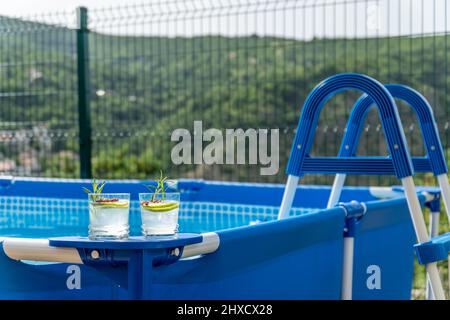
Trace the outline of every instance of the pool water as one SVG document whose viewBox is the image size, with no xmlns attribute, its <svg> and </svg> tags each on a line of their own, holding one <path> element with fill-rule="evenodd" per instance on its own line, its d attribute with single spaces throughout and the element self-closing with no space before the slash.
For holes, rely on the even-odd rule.
<svg viewBox="0 0 450 320">
<path fill-rule="evenodd" d="M 80 236 L 87 236 L 89 219 L 88 201 L 83 199 L 66 199 L 8 196 L 1 196 L 0 201 L 0 236 L 27 237 L 31 238 L 75 235 Z M 238 227 L 275 219 L 278 213 L 278 206 L 247 205 L 226 203 L 208 202 L 197 202 L 181 201 L 179 216 L 179 232 L 206 232 Z M 140 206 L 138 201 L 130 201 L 130 235 L 141 235 L 141 228 Z M 318 210 L 313 208 L 293 208 L 290 215 L 298 215 Z"/>
</svg>

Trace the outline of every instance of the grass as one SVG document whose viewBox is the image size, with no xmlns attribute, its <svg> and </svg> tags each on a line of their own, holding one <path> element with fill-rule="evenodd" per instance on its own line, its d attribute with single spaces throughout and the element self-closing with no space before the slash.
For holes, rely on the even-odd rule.
<svg viewBox="0 0 450 320">
<path fill-rule="evenodd" d="M 414 279 L 413 284 L 412 299 L 417 300 L 422 300 L 426 298 L 426 274 L 425 267 L 417 263 L 416 260 L 414 270 Z M 448 265 L 447 261 L 442 261 L 438 263 L 439 269 L 444 288 L 448 299 L 450 295 Z"/>
</svg>

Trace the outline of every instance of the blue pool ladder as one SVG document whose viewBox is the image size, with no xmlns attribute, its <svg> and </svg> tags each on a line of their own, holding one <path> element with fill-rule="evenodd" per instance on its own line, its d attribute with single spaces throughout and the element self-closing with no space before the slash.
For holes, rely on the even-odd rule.
<svg viewBox="0 0 450 320">
<path fill-rule="evenodd" d="M 405 85 L 393 84 L 384 85 L 394 98 L 400 99 L 405 102 L 413 109 L 417 116 L 427 153 L 425 157 L 413 157 L 412 160 L 415 172 L 432 172 L 436 178 L 437 178 L 449 221 L 450 221 L 450 186 L 447 176 L 448 170 L 444 153 L 432 109 L 425 97 L 415 90 Z M 356 103 L 351 113 L 338 156 L 347 157 L 356 156 L 357 149 L 359 140 L 366 117 L 374 102 L 367 94 L 364 94 Z M 334 207 L 338 203 L 346 177 L 346 174 L 341 173 L 336 175 L 327 205 L 328 208 Z M 440 209 L 440 199 L 431 203 L 430 210 L 430 236 L 433 238 L 438 236 Z M 428 285 L 427 298 L 433 298 L 432 292 Z"/>
<path fill-rule="evenodd" d="M 376 80 L 365 75 L 352 73 L 336 74 L 324 80 L 311 91 L 306 100 L 299 120 L 286 171 L 288 176 L 278 218 L 282 219 L 288 217 L 300 177 L 307 173 L 360 174 L 392 174 L 397 176 L 402 183 L 416 234 L 419 243 L 427 242 L 429 237 L 413 179 L 414 170 L 395 102 L 388 90 Z M 312 146 L 320 112 L 324 105 L 333 95 L 348 89 L 354 89 L 362 91 L 374 101 L 379 112 L 388 146 L 390 157 L 311 157 L 309 153 Z M 341 295 L 343 299 L 351 299 L 352 291 L 353 241 L 344 239 L 344 256 L 343 283 Z M 437 267 L 436 262 L 425 264 L 435 298 L 442 300 L 446 298 Z"/>
</svg>

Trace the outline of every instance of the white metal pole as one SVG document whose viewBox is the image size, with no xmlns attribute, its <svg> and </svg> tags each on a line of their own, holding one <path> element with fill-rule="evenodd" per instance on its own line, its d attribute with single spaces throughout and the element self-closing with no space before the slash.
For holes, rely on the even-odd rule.
<svg viewBox="0 0 450 320">
<path fill-rule="evenodd" d="M 345 237 L 344 240 L 343 264 L 343 268 L 342 281 L 343 281 L 341 289 L 341 300 L 352 300 L 352 291 L 353 269 L 354 243 L 354 237 Z"/>
<path fill-rule="evenodd" d="M 346 174 L 336 174 L 331 191 L 327 205 L 327 208 L 331 208 L 335 206 L 338 202 L 339 201 L 346 178 Z"/>
<path fill-rule="evenodd" d="M 438 236 L 439 232 L 439 228 L 440 212 L 438 211 L 436 212 L 430 212 L 430 224 L 429 222 L 430 230 L 430 237 L 432 238 Z M 428 274 L 427 277 L 427 283 L 426 298 L 429 300 L 433 300 L 435 299 L 433 293 L 431 289 L 431 283 L 430 285 Z"/>
<path fill-rule="evenodd" d="M 287 218 L 291 209 L 299 179 L 299 177 L 289 175 L 287 179 L 286 185 L 283 196 L 278 217 L 279 221 L 281 219 Z"/>
<path fill-rule="evenodd" d="M 440 214 L 440 212 L 439 211 L 435 212 L 430 212 L 430 237 L 435 237 L 439 235 Z"/>
<path fill-rule="evenodd" d="M 440 187 L 445 208 L 449 223 L 450 223 L 450 185 L 448 179 L 447 174 L 444 173 L 437 176 L 438 183 Z"/>
<path fill-rule="evenodd" d="M 426 268 L 433 293 L 433 297 L 437 300 L 445 300 L 445 294 L 440 277 L 438 268 L 436 262 L 432 263 L 426 264 Z"/>
<path fill-rule="evenodd" d="M 425 222 L 423 217 L 421 207 L 417 195 L 414 182 L 411 176 L 401 179 L 410 213 L 417 239 L 420 243 L 425 242 L 429 240 L 429 238 Z M 426 265 L 427 274 L 428 274 L 432 289 L 433 293 L 437 300 L 445 300 L 445 295 L 441 280 L 439 276 L 438 268 L 436 263 L 431 263 Z"/>
<path fill-rule="evenodd" d="M 450 225 L 450 186 L 448 178 L 446 173 L 444 173 L 437 176 L 438 184 L 439 184 L 442 195 L 443 200 L 446 211 L 448 222 Z M 449 289 L 449 296 L 450 294 L 450 271 L 449 273 L 448 281 Z M 450 269 L 450 256 L 449 254 L 448 261 L 448 266 Z"/>
<path fill-rule="evenodd" d="M 353 270 L 354 248 L 354 237 L 344 237 L 343 250 L 343 263 L 342 276 L 341 299 L 344 300 L 352 300 L 352 290 Z M 330 194 L 330 196 L 327 204 L 327 208 L 331 208 L 335 206 L 339 201 L 346 178 L 346 174 L 336 174 Z"/>
</svg>

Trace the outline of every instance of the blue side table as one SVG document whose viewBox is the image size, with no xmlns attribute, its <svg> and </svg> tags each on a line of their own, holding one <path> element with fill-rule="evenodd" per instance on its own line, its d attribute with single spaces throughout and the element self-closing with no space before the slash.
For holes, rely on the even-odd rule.
<svg viewBox="0 0 450 320">
<path fill-rule="evenodd" d="M 127 284 L 130 299 L 151 299 L 152 270 L 155 266 L 171 264 L 177 261 L 181 258 L 185 246 L 202 242 L 203 238 L 200 234 L 182 233 L 175 236 L 135 237 L 131 237 L 125 240 L 91 240 L 85 237 L 61 237 L 49 239 L 49 245 L 56 247 L 76 248 L 84 264 L 91 266 L 102 272 L 109 272 L 107 266 L 115 267 L 116 266 L 126 265 L 127 269 Z"/>
</svg>

